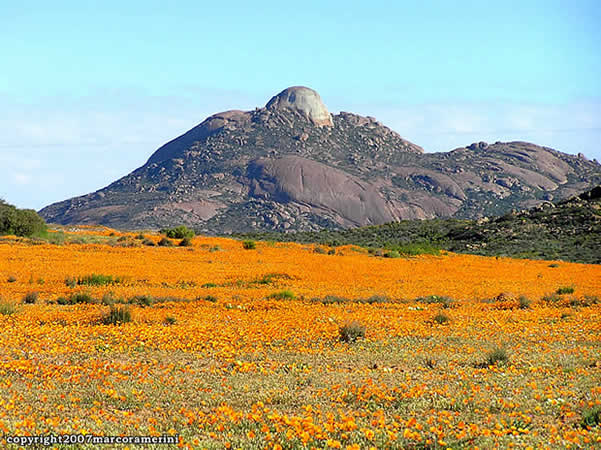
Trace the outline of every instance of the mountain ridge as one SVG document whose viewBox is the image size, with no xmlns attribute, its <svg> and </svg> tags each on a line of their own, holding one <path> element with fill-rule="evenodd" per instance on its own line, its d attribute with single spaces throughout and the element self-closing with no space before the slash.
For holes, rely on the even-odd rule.
<svg viewBox="0 0 601 450">
<path fill-rule="evenodd" d="M 373 118 L 345 112 L 330 114 L 317 92 L 298 86 L 286 89 L 270 99 L 266 106 L 252 111 L 231 110 L 212 115 L 195 127 L 157 149 L 141 167 L 96 192 L 49 205 L 39 212 L 47 221 L 62 224 L 99 224 L 119 228 L 141 229 L 186 224 L 208 233 L 236 232 L 266 230 L 295 231 L 374 225 L 402 219 L 424 219 L 438 217 L 476 218 L 531 207 L 543 201 L 566 198 L 601 182 L 601 165 L 586 158 L 523 142 L 485 144 L 481 142 L 442 153 L 428 153 Z"/>
</svg>

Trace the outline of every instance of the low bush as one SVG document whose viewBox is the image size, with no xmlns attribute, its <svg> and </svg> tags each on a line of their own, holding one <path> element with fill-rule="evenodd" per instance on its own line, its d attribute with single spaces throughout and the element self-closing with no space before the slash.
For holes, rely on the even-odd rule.
<svg viewBox="0 0 601 450">
<path fill-rule="evenodd" d="M 131 322 L 131 313 L 128 307 L 112 307 L 112 305 L 108 314 L 104 315 L 102 319 L 102 323 L 109 325 L 122 325 L 120 324 Z"/>
<path fill-rule="evenodd" d="M 173 247 L 174 245 L 173 241 L 172 241 L 168 238 L 164 237 L 159 240 L 157 245 L 159 246 L 166 247 Z"/>
<path fill-rule="evenodd" d="M 165 316 L 165 321 L 164 321 L 166 325 L 172 325 L 176 324 L 177 321 L 175 317 L 171 316 L 167 316 L 166 318 Z"/>
<path fill-rule="evenodd" d="M 592 427 L 601 426 L 601 404 L 594 407 L 585 411 L 584 412 L 580 423 L 581 427 L 586 428 Z"/>
<path fill-rule="evenodd" d="M 38 292 L 29 292 L 24 296 L 23 301 L 24 304 L 35 304 L 37 301 L 39 296 Z"/>
<path fill-rule="evenodd" d="M 449 317 L 442 313 L 439 313 L 435 315 L 432 320 L 436 323 L 439 324 L 444 324 L 450 321 Z"/>
<path fill-rule="evenodd" d="M 506 349 L 502 347 L 495 347 L 487 353 L 484 360 L 482 364 L 478 365 L 481 367 L 487 367 L 502 364 L 506 364 L 509 360 L 509 358 Z"/>
<path fill-rule="evenodd" d="M 69 300 L 69 304 L 88 304 L 97 303 L 96 300 L 86 293 L 76 293 L 71 296 Z"/>
<path fill-rule="evenodd" d="M 121 277 L 116 277 L 111 275 L 95 274 L 91 274 L 85 276 L 74 278 L 76 277 L 70 277 L 65 280 L 65 284 L 70 287 L 75 287 L 76 285 L 85 286 L 101 286 L 119 284 L 125 280 Z"/>
<path fill-rule="evenodd" d="M 518 305 L 520 309 L 529 309 L 531 305 L 531 300 L 526 297 L 527 296 L 521 295 L 518 300 Z"/>
<path fill-rule="evenodd" d="M 249 250 L 256 249 L 256 242 L 252 240 L 246 240 L 242 242 L 243 248 Z"/>
<path fill-rule="evenodd" d="M 345 324 L 339 328 L 339 339 L 343 342 L 352 343 L 356 341 L 360 338 L 364 338 L 366 330 L 364 326 L 357 322 L 355 321 Z"/>
<path fill-rule="evenodd" d="M 192 246 L 192 242 L 191 238 L 187 237 L 186 237 L 182 239 L 178 245 L 181 247 L 190 247 Z"/>
<path fill-rule="evenodd" d="M 444 296 L 431 295 L 429 296 L 415 298 L 415 302 L 429 304 L 440 304 L 444 308 L 450 308 L 454 306 L 454 300 L 448 297 Z"/>
<path fill-rule="evenodd" d="M 166 235 L 167 238 L 176 239 L 193 238 L 195 235 L 195 231 L 183 225 L 181 225 L 174 228 L 169 228 L 160 230 L 161 233 Z"/>
<path fill-rule="evenodd" d="M 15 313 L 16 313 L 16 309 L 15 305 L 7 301 L 1 300 L 0 298 L 0 315 L 11 315 Z"/>
<path fill-rule="evenodd" d="M 128 301 L 129 304 L 133 304 L 141 306 L 150 306 L 156 302 L 156 300 L 152 297 L 148 295 L 138 295 L 131 297 Z"/>
<path fill-rule="evenodd" d="M 288 290 L 284 290 L 270 294 L 267 298 L 269 299 L 284 300 L 289 300 L 294 299 L 297 297 L 295 295 L 292 291 Z"/>
<path fill-rule="evenodd" d="M 564 286 L 557 289 L 556 292 L 559 295 L 570 294 L 574 293 L 575 289 L 573 286 Z"/>
<path fill-rule="evenodd" d="M 556 293 L 551 293 L 553 294 L 548 294 L 543 296 L 542 299 L 542 301 L 547 302 L 545 303 L 555 304 L 561 301 L 561 297 L 560 295 Z"/>
</svg>

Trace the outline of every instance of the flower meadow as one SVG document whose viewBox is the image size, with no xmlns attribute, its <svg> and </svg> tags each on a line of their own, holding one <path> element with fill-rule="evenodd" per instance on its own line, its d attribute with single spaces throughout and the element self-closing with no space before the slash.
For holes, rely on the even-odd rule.
<svg viewBox="0 0 601 450">
<path fill-rule="evenodd" d="M 346 449 L 393 448 L 424 449 L 469 448 L 595 448 L 601 444 L 601 266 L 451 254 L 396 258 L 377 257 L 358 247 L 324 248 L 308 245 L 261 242 L 251 245 L 231 239 L 196 236 L 187 247 L 152 246 L 162 238 L 149 233 L 143 237 L 109 230 L 85 229 L 70 233 L 71 240 L 60 245 L 7 237 L 0 241 L 0 443 L 6 448 L 6 436 L 65 434 L 178 436 L 180 448 L 307 449 L 337 448 Z"/>
</svg>

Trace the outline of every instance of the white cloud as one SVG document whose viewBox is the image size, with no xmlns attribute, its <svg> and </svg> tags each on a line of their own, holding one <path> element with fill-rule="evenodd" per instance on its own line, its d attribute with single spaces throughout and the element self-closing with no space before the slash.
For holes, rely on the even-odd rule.
<svg viewBox="0 0 601 450">
<path fill-rule="evenodd" d="M 13 179 L 16 184 L 21 185 L 26 185 L 30 183 L 32 178 L 30 175 L 21 173 L 15 173 L 17 174 L 13 174 Z"/>
</svg>

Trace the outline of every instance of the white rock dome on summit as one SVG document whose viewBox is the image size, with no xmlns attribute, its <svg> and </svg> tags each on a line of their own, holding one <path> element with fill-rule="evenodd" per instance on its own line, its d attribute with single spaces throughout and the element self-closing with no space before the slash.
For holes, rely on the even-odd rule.
<svg viewBox="0 0 601 450">
<path fill-rule="evenodd" d="M 266 109 L 283 109 L 285 108 L 295 110 L 303 114 L 311 120 L 317 125 L 326 126 L 333 126 L 331 115 L 323 103 L 319 95 L 315 90 L 302 86 L 296 86 L 287 88 L 272 98 L 266 105 Z"/>
</svg>

